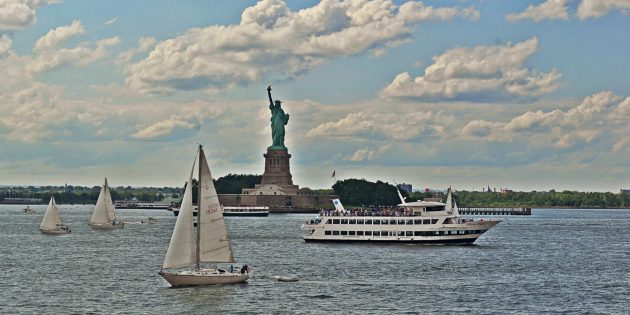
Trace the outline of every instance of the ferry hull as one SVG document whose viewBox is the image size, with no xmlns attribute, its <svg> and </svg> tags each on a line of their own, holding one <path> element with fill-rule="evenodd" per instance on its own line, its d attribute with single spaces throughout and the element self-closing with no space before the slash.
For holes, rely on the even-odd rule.
<svg viewBox="0 0 630 315">
<path fill-rule="evenodd" d="M 442 239 L 438 240 L 424 239 L 402 239 L 398 240 L 392 239 L 332 239 L 314 238 L 304 237 L 305 242 L 341 243 L 367 243 L 390 244 L 428 244 L 461 245 L 468 245 L 472 244 L 476 241 L 478 237 L 474 237 L 454 239 Z"/>
<path fill-rule="evenodd" d="M 174 287 L 187 286 L 219 285 L 226 284 L 232 284 L 243 283 L 247 281 L 249 277 L 249 273 L 242 274 L 225 272 L 220 274 L 214 273 L 210 273 L 206 274 L 202 273 L 186 274 L 174 272 L 160 272 L 160 275 Z"/>
</svg>

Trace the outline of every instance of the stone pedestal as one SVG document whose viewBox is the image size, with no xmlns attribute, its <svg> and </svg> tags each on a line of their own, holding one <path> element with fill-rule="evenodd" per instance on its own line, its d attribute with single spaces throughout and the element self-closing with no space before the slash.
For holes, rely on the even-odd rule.
<svg viewBox="0 0 630 315">
<path fill-rule="evenodd" d="M 263 155 L 265 158 L 265 169 L 262 178 L 261 185 L 293 186 L 292 177 L 290 170 L 289 160 L 291 156 L 286 149 L 269 149 L 268 147 L 267 153 Z"/>
</svg>

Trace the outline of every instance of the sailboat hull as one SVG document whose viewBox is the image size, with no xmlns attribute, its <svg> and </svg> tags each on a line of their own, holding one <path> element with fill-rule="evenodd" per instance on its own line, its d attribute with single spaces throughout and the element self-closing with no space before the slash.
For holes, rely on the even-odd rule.
<svg viewBox="0 0 630 315">
<path fill-rule="evenodd" d="M 243 283 L 247 281 L 249 277 L 249 273 L 245 273 L 243 274 L 239 273 L 221 272 L 216 269 L 202 269 L 200 270 L 189 270 L 178 272 L 160 272 L 161 276 L 170 283 L 172 287 L 187 286 L 213 285 L 232 284 Z"/>
<path fill-rule="evenodd" d="M 44 229 L 40 228 L 41 233 L 45 234 L 58 235 L 67 234 L 71 233 L 71 230 L 69 229 Z"/>
<path fill-rule="evenodd" d="M 97 224 L 89 223 L 90 226 L 94 229 L 119 229 L 124 227 L 124 223 L 110 224 L 112 223 L 102 224 Z"/>
</svg>

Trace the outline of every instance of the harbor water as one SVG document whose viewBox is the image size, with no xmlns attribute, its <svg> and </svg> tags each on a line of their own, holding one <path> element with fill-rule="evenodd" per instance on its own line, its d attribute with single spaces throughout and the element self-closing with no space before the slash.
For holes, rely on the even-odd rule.
<svg viewBox="0 0 630 315">
<path fill-rule="evenodd" d="M 176 218 L 166 210 L 117 210 L 119 218 L 127 223 L 124 229 L 109 231 L 92 230 L 87 224 L 94 206 L 58 205 L 62 218 L 72 229 L 72 233 L 64 236 L 41 235 L 38 229 L 46 206 L 35 206 L 36 214 L 23 214 L 22 206 L 0 205 L 0 314 L 158 314 L 187 313 L 222 314 L 253 314 L 444 313 L 507 314 L 511 313 L 630 314 L 630 210 L 586 210 L 532 209 L 532 216 L 514 216 L 498 217 L 504 221 L 485 234 L 472 246 L 346 244 L 304 243 L 301 237 L 300 223 L 315 216 L 302 214 L 279 214 L 256 218 L 231 217 L 226 220 L 237 262 L 251 265 L 254 273 L 247 284 L 203 287 L 172 288 L 158 275 Z M 298 277 L 299 282 L 287 283 L 275 281 L 276 276 Z M 137 224 L 149 217 L 158 219 L 156 224 Z"/>
</svg>

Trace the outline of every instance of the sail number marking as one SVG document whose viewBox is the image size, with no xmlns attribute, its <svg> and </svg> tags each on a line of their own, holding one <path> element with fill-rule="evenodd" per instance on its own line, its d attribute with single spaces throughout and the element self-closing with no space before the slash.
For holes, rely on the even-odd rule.
<svg viewBox="0 0 630 315">
<path fill-rule="evenodd" d="M 206 210 L 206 214 L 208 215 L 213 214 L 219 211 L 219 205 L 217 204 L 210 204 Z"/>
</svg>

